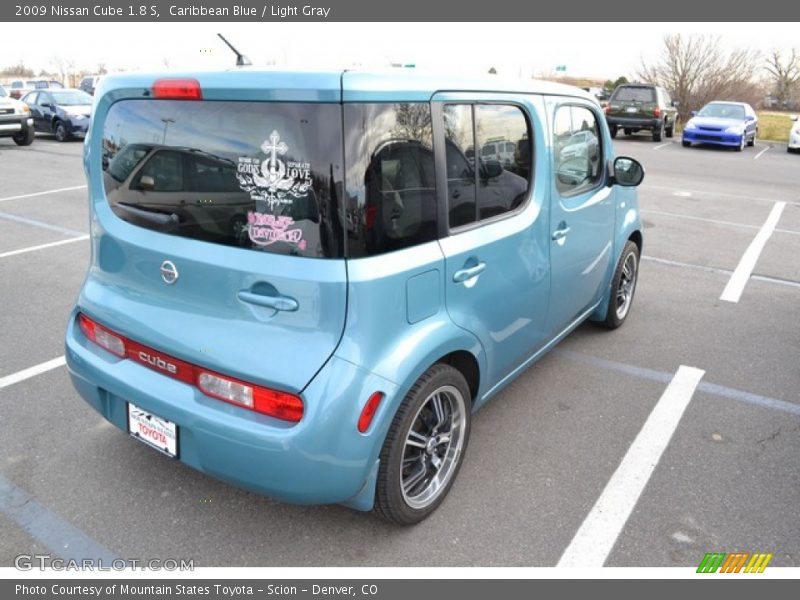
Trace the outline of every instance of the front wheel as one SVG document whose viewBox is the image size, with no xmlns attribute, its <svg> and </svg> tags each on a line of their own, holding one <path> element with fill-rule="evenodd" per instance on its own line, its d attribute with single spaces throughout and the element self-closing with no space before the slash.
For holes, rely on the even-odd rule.
<svg viewBox="0 0 800 600">
<path fill-rule="evenodd" d="M 64 142 L 68 140 L 69 136 L 66 127 L 64 123 L 60 121 L 58 121 L 55 126 L 54 132 L 56 140 L 60 142 Z"/>
<path fill-rule="evenodd" d="M 754 132 L 752 137 L 747 143 L 748 146 L 750 147 L 754 147 L 756 142 L 757 135 L 757 131 L 755 132 Z"/>
<path fill-rule="evenodd" d="M 13 139 L 16 144 L 20 146 L 27 146 L 32 144 L 35 138 L 35 132 L 33 127 L 28 127 L 13 136 Z"/>
<path fill-rule="evenodd" d="M 394 418 L 382 448 L 376 489 L 375 512 L 384 519 L 403 525 L 415 524 L 429 516 L 442 502 L 452 486 L 462 462 L 469 438 L 471 405 L 469 388 L 463 375 L 451 365 L 437 364 L 426 371 L 409 391 Z"/>
<path fill-rule="evenodd" d="M 691 142 L 684 140 L 682 140 L 682 146 L 685 147 L 689 147 L 691 146 Z"/>
<path fill-rule="evenodd" d="M 612 282 L 606 317 L 600 324 L 609 329 L 615 329 L 621 326 L 629 313 L 632 304 L 638 278 L 638 268 L 640 260 L 640 252 L 638 246 L 630 239 L 625 245 L 613 277 Z"/>
</svg>

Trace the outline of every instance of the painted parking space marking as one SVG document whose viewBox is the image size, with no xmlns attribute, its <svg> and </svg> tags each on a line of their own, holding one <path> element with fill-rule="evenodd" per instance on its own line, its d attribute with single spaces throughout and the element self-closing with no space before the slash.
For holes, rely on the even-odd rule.
<svg viewBox="0 0 800 600">
<path fill-rule="evenodd" d="M 744 253 L 721 295 L 720 300 L 734 303 L 738 302 L 751 275 L 763 248 L 774 230 L 786 205 L 785 202 L 780 201 L 775 203 L 769 215 L 759 231 Z"/>
<path fill-rule="evenodd" d="M 770 150 L 771 146 L 768 146 L 764 148 L 764 149 L 757 153 L 755 157 L 754 156 L 754 160 L 758 160 L 761 156 L 769 150 Z"/>
<path fill-rule="evenodd" d="M 74 560 L 80 562 L 85 559 L 92 560 L 93 564 L 111 565 L 117 558 L 114 553 L 42 505 L 22 489 L 0 475 L 0 512 L 14 522 L 34 539 L 59 557 L 67 561 Z"/>
<path fill-rule="evenodd" d="M 55 189 L 38 192 L 7 197 L 0 198 L 0 202 L 8 201 L 39 196 L 52 194 L 62 192 L 72 191 L 87 188 L 87 184 L 75 186 Z"/>
<path fill-rule="evenodd" d="M 677 371 L 652 411 L 603 491 L 558 562 L 558 567 L 574 567 L 587 568 L 603 566 L 677 427 L 705 371 L 682 365 Z"/>
<path fill-rule="evenodd" d="M 0 254 L 0 259 L 17 255 L 49 248 L 77 242 L 84 241 L 89 239 L 89 235 L 83 235 L 81 236 L 38 245 L 1 253 Z"/>
<path fill-rule="evenodd" d="M 556 349 L 552 352 L 558 356 L 562 356 L 576 362 L 647 380 L 664 383 L 668 383 L 672 378 L 672 374 L 668 372 L 645 368 L 630 364 L 611 360 L 575 351 L 563 349 Z M 792 415 L 800 417 L 800 404 L 798 404 L 775 398 L 707 382 L 702 382 L 697 386 L 697 391 L 723 398 L 734 400 L 752 405 L 779 411 Z"/>
<path fill-rule="evenodd" d="M 681 213 L 676 213 L 651 209 L 640 209 L 640 212 L 696 221 L 729 226 L 753 229 L 760 229 L 761 226 L 749 224 L 694 216 Z M 800 235 L 800 231 L 787 229 L 775 228 L 774 232 L 796 235 Z"/>
<path fill-rule="evenodd" d="M 661 148 L 668 146 L 672 144 L 672 142 L 671 141 L 659 145 L 652 148 L 653 151 L 659 150 Z"/>
<path fill-rule="evenodd" d="M 724 274 L 730 276 L 733 272 L 732 270 L 709 266 L 688 263 L 655 257 L 647 255 L 642 255 L 642 260 L 675 267 L 686 268 L 708 272 Z M 752 274 L 750 278 L 751 279 L 767 283 L 792 287 L 800 288 L 800 282 L 791 280 L 763 275 Z"/>
<path fill-rule="evenodd" d="M 59 357 L 22 370 L 7 376 L 0 378 L 0 389 L 2 389 L 65 365 L 65 358 L 63 355 Z"/>
<path fill-rule="evenodd" d="M 645 189 L 666 191 L 671 193 L 678 192 L 683 194 L 687 193 L 691 195 L 700 196 L 700 200 L 704 196 L 742 200 L 750 202 L 774 202 L 774 198 L 768 198 L 759 196 L 722 192 L 711 190 L 685 190 L 685 189 L 659 185 L 655 184 L 643 183 L 638 189 Z M 788 204 L 800 206 L 800 201 L 784 200 L 784 202 Z"/>
<path fill-rule="evenodd" d="M 86 235 L 85 233 L 75 230 L 28 218 L 9 213 L 0 212 L 0 219 L 45 229 L 74 237 L 78 237 Z"/>
</svg>

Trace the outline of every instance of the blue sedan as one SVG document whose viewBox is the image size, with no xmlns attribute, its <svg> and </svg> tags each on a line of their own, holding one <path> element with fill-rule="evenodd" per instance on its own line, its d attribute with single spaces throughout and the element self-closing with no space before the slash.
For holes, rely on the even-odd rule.
<svg viewBox="0 0 800 600">
<path fill-rule="evenodd" d="M 62 142 L 74 137 L 84 137 L 87 133 L 91 118 L 91 113 L 93 98 L 89 94 L 77 89 L 49 89 L 32 91 L 22 99 L 30 108 L 36 131 L 53 134 L 58 141 Z"/>
<path fill-rule="evenodd" d="M 716 101 L 708 104 L 699 111 L 692 111 L 692 117 L 683 129 L 682 146 L 689 147 L 693 142 L 734 147 L 739 151 L 743 150 L 745 145 L 754 146 L 757 135 L 758 119 L 754 110 L 749 104 L 738 102 L 722 102 Z"/>
</svg>

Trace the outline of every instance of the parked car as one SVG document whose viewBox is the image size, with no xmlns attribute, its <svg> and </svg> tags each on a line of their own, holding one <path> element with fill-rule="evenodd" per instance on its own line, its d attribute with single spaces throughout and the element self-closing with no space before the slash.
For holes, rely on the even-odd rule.
<svg viewBox="0 0 800 600">
<path fill-rule="evenodd" d="M 515 145 L 513 142 L 501 138 L 489 140 L 481 149 L 481 159 L 485 161 L 496 161 L 505 166 L 511 165 L 514 161 Z"/>
<path fill-rule="evenodd" d="M 11 82 L 9 91 L 11 98 L 20 99 L 32 90 L 41 89 L 62 89 L 65 87 L 60 82 L 53 80 L 15 80 Z"/>
<path fill-rule="evenodd" d="M 433 79 L 410 73 L 236 71 L 197 73 L 191 80 L 114 74 L 105 80 L 86 151 L 92 243 L 91 263 L 66 331 L 66 362 L 79 395 L 114 425 L 166 456 L 241 487 L 297 504 L 340 503 L 405 525 L 422 521 L 444 500 L 465 458 L 473 413 L 587 318 L 613 330 L 629 317 L 637 280 L 643 233 L 635 189 L 645 174 L 637 160 L 616 155 L 603 114 L 593 98 L 574 87 L 527 80 L 498 84 L 498 79 Z M 507 139 L 527 142 L 509 166 L 466 156 L 501 131 Z M 553 147 L 582 130 L 594 132 L 594 148 L 561 156 Z M 245 237 L 226 224 L 245 214 Z"/>
<path fill-rule="evenodd" d="M 653 141 L 661 141 L 663 137 L 672 138 L 674 134 L 677 117 L 677 106 L 665 89 L 659 86 L 644 83 L 618 85 L 612 94 L 605 108 L 606 117 L 610 130 L 612 138 L 616 137 L 618 130 L 622 129 L 627 136 L 642 130 L 648 130 L 652 132 Z"/>
<path fill-rule="evenodd" d="M 79 89 L 93 96 L 96 88 L 102 76 L 96 75 L 84 77 L 81 81 L 79 85 Z"/>
<path fill-rule="evenodd" d="M 0 137 L 12 137 L 16 144 L 22 146 L 26 146 L 33 143 L 35 135 L 33 121 L 29 107 L 21 101 L 11 98 L 4 87 L 0 85 Z"/>
<path fill-rule="evenodd" d="M 758 118 L 752 107 L 748 104 L 739 102 L 715 101 L 706 105 L 699 111 L 691 112 L 692 117 L 686 124 L 683 131 L 682 145 L 687 148 L 694 142 L 734 147 L 741 152 L 745 146 L 754 146 L 757 137 L 758 123 Z"/>
<path fill-rule="evenodd" d="M 791 153 L 796 151 L 800 149 L 800 121 L 796 115 L 793 115 L 791 118 L 794 123 L 791 128 L 789 135 L 789 138 L 787 146 L 787 151 Z"/>
<path fill-rule="evenodd" d="M 59 143 L 74 137 L 84 137 L 90 125 L 92 97 L 80 90 L 74 89 L 46 89 L 33 91 L 24 96 L 23 101 L 30 107 L 36 131 L 54 134 Z"/>
</svg>

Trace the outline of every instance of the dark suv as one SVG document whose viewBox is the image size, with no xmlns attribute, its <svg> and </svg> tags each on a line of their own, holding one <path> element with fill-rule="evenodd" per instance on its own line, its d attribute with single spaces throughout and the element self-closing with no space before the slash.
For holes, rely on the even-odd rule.
<svg viewBox="0 0 800 600">
<path fill-rule="evenodd" d="M 650 84 L 625 84 L 617 87 L 612 94 L 605 109 L 606 119 L 610 129 L 611 137 L 615 138 L 619 129 L 623 129 L 627 136 L 642 129 L 651 130 L 654 141 L 661 141 L 663 137 L 672 138 L 677 118 L 676 103 L 672 101 L 667 91 L 662 87 Z"/>
</svg>

